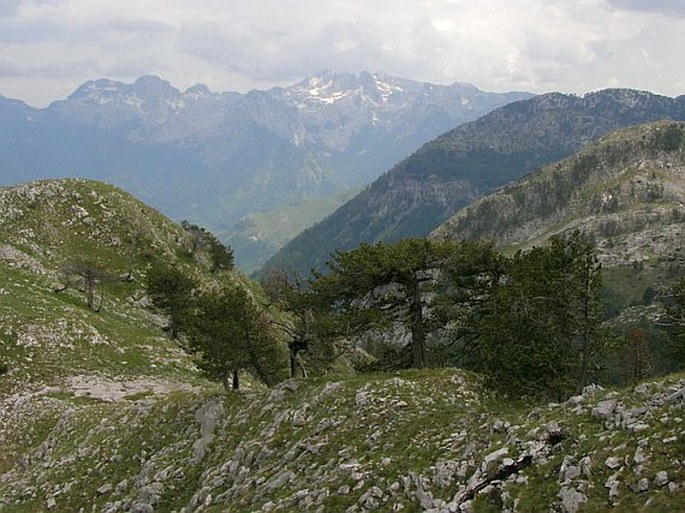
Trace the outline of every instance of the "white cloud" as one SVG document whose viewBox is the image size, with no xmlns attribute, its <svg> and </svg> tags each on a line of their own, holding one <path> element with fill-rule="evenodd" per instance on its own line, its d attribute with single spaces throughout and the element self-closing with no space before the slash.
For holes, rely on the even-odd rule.
<svg viewBox="0 0 685 513">
<path fill-rule="evenodd" d="M 679 0 L 644 2 L 633 0 L 396 0 L 334 0 L 327 2 L 300 0 L 223 1 L 129 0 L 93 2 L 89 0 L 0 0 L 0 94 L 22 98 L 37 106 L 66 95 L 85 80 L 103 77 L 131 81 L 143 74 L 158 74 L 181 89 L 202 81 L 215 90 L 238 90 L 288 83 L 323 69 L 351 71 L 380 70 L 416 79 L 444 83 L 463 81 L 490 90 L 524 89 L 539 92 L 556 90 L 580 92 L 610 86 L 636 87 L 673 95 L 685 92 L 685 78 L 679 54 L 685 32 L 685 3 Z"/>
</svg>

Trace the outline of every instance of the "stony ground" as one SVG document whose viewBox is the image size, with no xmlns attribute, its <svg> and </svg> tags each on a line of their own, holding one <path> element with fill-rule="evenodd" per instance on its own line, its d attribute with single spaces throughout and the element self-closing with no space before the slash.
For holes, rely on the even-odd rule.
<svg viewBox="0 0 685 513">
<path fill-rule="evenodd" d="M 0 441 L 24 448 L 5 464 L 0 480 L 0 511 L 175 511 L 179 512 L 374 511 L 682 511 L 685 506 L 685 417 L 682 394 L 685 378 L 677 376 L 641 384 L 629 390 L 611 391 L 592 386 L 564 403 L 533 408 L 492 398 L 481 389 L 477 377 L 457 371 L 442 370 L 285 382 L 273 390 L 254 389 L 227 395 L 212 387 L 175 387 L 155 381 L 117 382 L 92 381 L 94 391 L 109 384 L 111 394 L 83 394 L 86 379 L 71 380 L 67 384 L 3 397 L 0 406 L 3 422 Z"/>
</svg>

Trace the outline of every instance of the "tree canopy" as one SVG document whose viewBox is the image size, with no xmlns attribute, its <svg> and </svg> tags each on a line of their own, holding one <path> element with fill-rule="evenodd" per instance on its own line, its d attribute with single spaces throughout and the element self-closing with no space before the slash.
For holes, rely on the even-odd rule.
<svg viewBox="0 0 685 513">
<path fill-rule="evenodd" d="M 148 294 L 155 305 L 164 311 L 169 317 L 169 329 L 173 338 L 177 338 L 184 327 L 190 320 L 190 315 L 193 304 L 192 292 L 198 286 L 193 279 L 177 267 L 158 261 L 153 264 L 147 273 Z"/>
<path fill-rule="evenodd" d="M 485 374 L 492 386 L 512 394 L 527 396 L 550 395 L 563 396 L 583 386 L 588 376 L 588 367 L 600 350 L 599 328 L 601 320 L 601 269 L 592 247 L 576 234 L 568 239 L 554 238 L 548 246 L 534 248 L 528 252 L 519 252 L 504 262 L 503 275 L 491 288 L 478 317 L 473 320 L 473 327 L 477 335 L 468 348 L 467 366 Z"/>
<path fill-rule="evenodd" d="M 230 247 L 223 244 L 214 234 L 202 227 L 188 222 L 184 220 L 180 224 L 186 231 L 189 237 L 190 243 L 190 253 L 195 254 L 200 247 L 206 251 L 210 259 L 212 272 L 232 269 L 234 265 L 234 256 L 233 251 Z"/>
<path fill-rule="evenodd" d="M 270 331 L 269 321 L 242 287 L 221 286 L 200 293 L 195 301 L 193 319 L 187 330 L 188 344 L 190 350 L 201 355 L 201 367 L 209 374 L 221 380 L 228 389 L 229 375 L 232 375 L 232 388 L 236 389 L 239 385 L 238 374 L 239 369 L 250 369 L 267 385 L 274 385 L 282 368 L 280 352 L 276 341 Z"/>
<path fill-rule="evenodd" d="M 337 251 L 328 265 L 329 275 L 318 274 L 312 285 L 313 290 L 325 300 L 352 334 L 359 334 L 374 326 L 387 326 L 393 322 L 401 323 L 411 334 L 412 367 L 421 368 L 426 367 L 426 340 L 428 328 L 427 308 L 430 297 L 424 285 L 434 279 L 433 274 L 454 249 L 453 243 L 414 238 L 391 243 L 363 244 L 353 251 Z"/>
<path fill-rule="evenodd" d="M 226 388 L 239 388 L 239 370 L 248 369 L 267 385 L 272 385 L 282 378 L 283 358 L 269 319 L 264 312 L 242 286 L 228 284 L 224 282 L 212 282 L 201 285 L 179 268 L 162 263 L 155 263 L 148 272 L 148 292 L 154 304 L 169 316 L 169 328 L 173 337 L 182 340 L 187 350 L 198 355 L 200 367 L 210 376 L 221 380 Z"/>
</svg>

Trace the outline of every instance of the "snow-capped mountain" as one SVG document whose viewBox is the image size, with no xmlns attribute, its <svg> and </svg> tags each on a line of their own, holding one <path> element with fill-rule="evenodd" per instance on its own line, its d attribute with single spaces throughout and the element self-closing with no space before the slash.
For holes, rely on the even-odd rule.
<svg viewBox="0 0 685 513">
<path fill-rule="evenodd" d="M 0 101 L 0 158 L 4 164 L 0 180 L 4 185 L 44 177 L 79 176 L 104 180 L 123 187 L 177 219 L 187 218 L 218 232 L 225 231 L 245 215 L 326 196 L 369 183 L 403 157 L 437 135 L 509 102 L 531 97 L 526 93 L 487 94 L 468 84 L 445 86 L 422 83 L 383 74 L 324 72 L 288 87 L 260 91 L 215 93 L 200 83 L 182 92 L 158 77 L 144 76 L 130 84 L 104 79 L 86 82 L 65 100 L 56 101 L 44 109 L 34 109 L 20 102 Z"/>
</svg>

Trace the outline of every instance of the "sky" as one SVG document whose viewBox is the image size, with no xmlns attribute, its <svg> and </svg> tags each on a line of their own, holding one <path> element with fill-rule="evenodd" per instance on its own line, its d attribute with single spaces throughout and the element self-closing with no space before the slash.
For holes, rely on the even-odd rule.
<svg viewBox="0 0 685 513">
<path fill-rule="evenodd" d="M 487 91 L 573 92 L 579 94 L 608 87 L 630 87 L 672 96 L 685 94 L 685 0 L 222 0 L 0 0 L 0 96 L 22 99 L 34 107 L 44 107 L 52 101 L 65 98 L 86 80 L 106 78 L 130 83 L 142 75 L 157 75 L 182 90 L 201 82 L 214 91 L 244 91 L 291 84 L 322 71 L 381 72 L 416 80 L 444 84 L 467 82 Z"/>
</svg>

